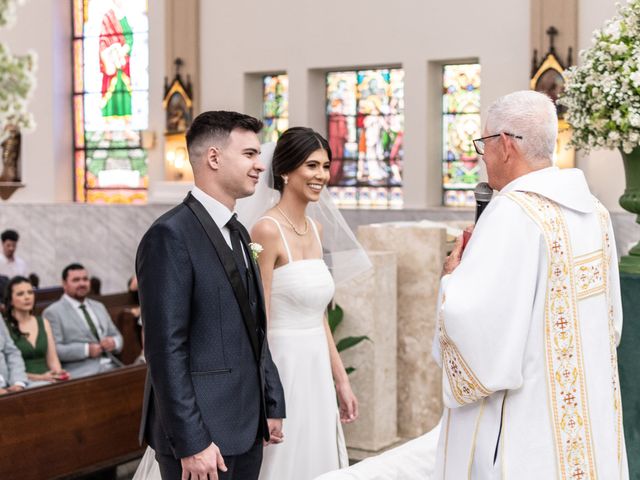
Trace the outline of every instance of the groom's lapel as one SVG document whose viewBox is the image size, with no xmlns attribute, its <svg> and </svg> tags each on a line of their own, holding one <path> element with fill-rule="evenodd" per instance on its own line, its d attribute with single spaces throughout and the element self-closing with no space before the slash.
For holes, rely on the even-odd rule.
<svg viewBox="0 0 640 480">
<path fill-rule="evenodd" d="M 222 235 L 219 229 L 202 204 L 189 193 L 185 199 L 184 202 L 192 211 L 202 226 L 209 239 L 213 245 L 232 287 L 235 296 L 238 302 L 242 315 L 252 346 L 256 360 L 260 362 L 258 335 L 257 337 L 256 321 L 248 304 L 248 295 L 240 274 L 235 263 L 232 252 Z"/>
</svg>

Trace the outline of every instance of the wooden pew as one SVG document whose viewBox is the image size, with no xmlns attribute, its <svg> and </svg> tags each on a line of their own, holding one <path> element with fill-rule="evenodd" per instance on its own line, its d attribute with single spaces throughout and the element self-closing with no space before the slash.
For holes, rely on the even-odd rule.
<svg viewBox="0 0 640 480">
<path fill-rule="evenodd" d="M 35 290 L 35 299 L 34 312 L 39 315 L 46 307 L 60 298 L 64 292 L 62 286 L 57 286 L 53 287 L 49 287 L 41 288 Z"/>
<path fill-rule="evenodd" d="M 138 429 L 140 421 L 146 366 L 125 367 L 103 374 L 25 391 L 0 397 L 0 479 L 12 479 L 31 480 L 54 479 L 87 474 L 129 461 L 142 455 L 145 450 L 138 445 Z"/>
</svg>

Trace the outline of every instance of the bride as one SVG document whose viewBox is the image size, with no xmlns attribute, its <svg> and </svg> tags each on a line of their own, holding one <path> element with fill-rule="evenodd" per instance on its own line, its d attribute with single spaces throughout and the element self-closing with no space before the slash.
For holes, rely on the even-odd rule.
<svg viewBox="0 0 640 480">
<path fill-rule="evenodd" d="M 346 248 L 354 254 L 348 265 L 341 263 L 347 257 L 333 244 L 331 264 L 340 263 L 340 269 L 332 273 L 339 275 L 349 267 L 351 275 L 371 266 L 324 188 L 328 185 L 331 151 L 326 140 L 310 128 L 295 127 L 284 132 L 275 146 L 271 166 L 273 185 L 269 200 L 263 203 L 260 198 L 262 191 L 250 203 L 260 205 L 274 205 L 255 222 L 251 232 L 252 240 L 264 248 L 258 259 L 264 288 L 268 318 L 267 333 L 272 357 L 278 369 L 285 393 L 287 415 L 283 427 L 285 442 L 265 448 L 260 480 L 310 480 L 325 472 L 348 466 L 348 461 L 341 424 L 353 422 L 358 417 L 358 403 L 335 345 L 326 317 L 326 309 L 335 292 L 334 280 L 323 257 L 323 233 L 334 241 L 339 233 L 351 236 L 352 244 Z M 239 216 L 249 225 L 254 222 L 243 213 L 244 204 L 239 204 Z M 262 160 L 268 165 L 269 147 L 264 146 Z"/>
<path fill-rule="evenodd" d="M 263 247 L 258 259 L 264 288 L 268 321 L 267 333 L 271 354 L 279 372 L 285 393 L 287 413 L 283 428 L 284 442 L 266 446 L 259 480 L 310 480 L 321 474 L 348 466 L 348 459 L 341 424 L 355 421 L 358 416 L 358 403 L 334 343 L 326 317 L 326 308 L 334 295 L 335 285 L 351 279 L 370 269 L 371 263 L 325 189 L 329 179 L 330 149 L 326 140 L 311 128 L 295 127 L 285 131 L 276 144 L 263 144 L 261 158 L 266 167 L 254 195 L 238 202 L 236 208 L 242 223 L 252 228 L 251 237 L 258 250 Z M 148 448 L 132 480 L 159 480 L 160 476 L 153 450 Z"/>
</svg>

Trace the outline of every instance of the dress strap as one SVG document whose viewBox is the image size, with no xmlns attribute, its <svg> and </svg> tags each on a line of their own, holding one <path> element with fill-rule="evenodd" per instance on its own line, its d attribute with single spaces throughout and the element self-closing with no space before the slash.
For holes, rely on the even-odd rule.
<svg viewBox="0 0 640 480">
<path fill-rule="evenodd" d="M 323 251 L 322 244 L 317 227 L 315 221 L 311 218 L 307 216 L 307 221 L 311 224 L 315 234 L 315 236 L 318 242 L 320 250 L 320 258 L 323 258 L 324 253 Z"/>
<path fill-rule="evenodd" d="M 262 216 L 264 217 L 260 217 L 257 221 L 262 221 L 260 220 L 267 219 L 273 221 L 276 225 L 278 229 L 283 243 L 287 253 L 289 262 L 293 261 L 291 253 L 283 231 L 281 226 L 279 222 L 274 217 L 268 216 Z"/>
</svg>

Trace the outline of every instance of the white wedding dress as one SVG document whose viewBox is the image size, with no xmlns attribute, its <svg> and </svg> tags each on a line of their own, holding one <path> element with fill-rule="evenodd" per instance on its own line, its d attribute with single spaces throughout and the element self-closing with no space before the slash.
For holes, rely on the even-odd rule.
<svg viewBox="0 0 640 480">
<path fill-rule="evenodd" d="M 324 473 L 348 466 L 348 459 L 332 376 L 328 345 L 324 325 L 325 311 L 333 296 L 335 288 L 333 279 L 323 259 L 293 260 L 288 244 L 279 223 L 272 217 L 261 218 L 276 222 L 290 262 L 274 270 L 271 289 L 269 325 L 267 333 L 272 358 L 277 367 L 284 390 L 286 407 L 286 418 L 283 423 L 284 443 L 265 447 L 259 480 L 311 480 Z M 154 451 L 148 447 L 132 480 L 161 480 Z M 318 256 L 322 255 L 322 248 L 314 220 L 308 219 L 318 242 Z"/>
<path fill-rule="evenodd" d="M 311 480 L 322 474 L 349 465 L 332 376 L 328 345 L 324 324 L 325 311 L 333 296 L 335 288 L 331 274 L 322 258 L 299 260 L 293 259 L 280 224 L 273 217 L 263 217 L 262 221 L 271 220 L 277 225 L 290 262 L 274 270 L 271 288 L 268 340 L 272 358 L 277 367 L 284 389 L 286 408 L 286 418 L 283 425 L 284 443 L 266 446 L 259 480 Z M 318 242 L 318 256 L 323 255 L 320 240 L 314 221 L 308 218 Z"/>
</svg>

